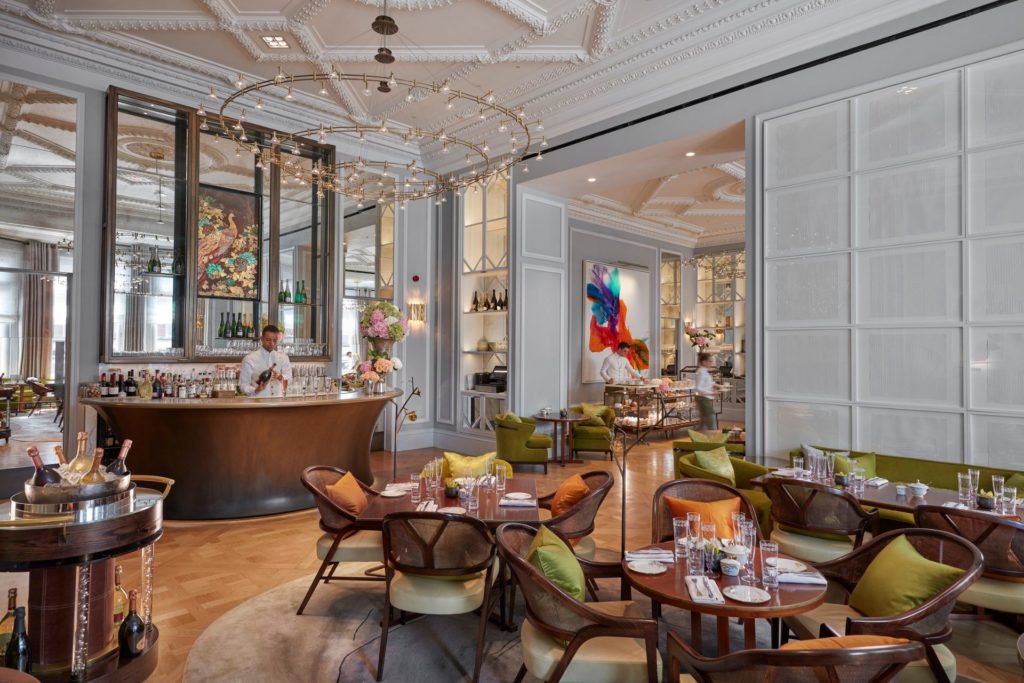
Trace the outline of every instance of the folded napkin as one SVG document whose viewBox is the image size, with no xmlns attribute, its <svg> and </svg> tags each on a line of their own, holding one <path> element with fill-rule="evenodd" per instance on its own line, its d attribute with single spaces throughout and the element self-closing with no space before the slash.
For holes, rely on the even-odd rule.
<svg viewBox="0 0 1024 683">
<path fill-rule="evenodd" d="M 950 501 L 951 502 L 946 502 L 942 504 L 942 507 L 948 508 L 952 508 L 964 510 L 968 509 L 967 506 L 959 503 Z"/>
<path fill-rule="evenodd" d="M 687 576 L 685 579 L 686 586 L 690 596 L 693 601 L 699 603 L 724 604 L 725 600 L 719 588 L 715 582 L 702 576 Z"/>
<path fill-rule="evenodd" d="M 537 500 L 533 498 L 527 499 L 510 499 L 506 497 L 502 497 L 499 502 L 499 506 L 508 507 L 537 507 Z"/>
<path fill-rule="evenodd" d="M 627 562 L 649 560 L 672 564 L 675 560 L 674 555 L 672 551 L 659 548 L 651 548 L 625 552 L 625 558 Z"/>
<path fill-rule="evenodd" d="M 410 491 L 419 487 L 419 483 L 405 482 L 394 482 L 386 485 L 384 490 L 406 491 Z"/>
<path fill-rule="evenodd" d="M 778 576 L 778 582 L 783 583 L 807 584 L 818 585 L 828 585 L 827 578 L 816 572 L 795 572 L 793 573 L 780 573 Z"/>
<path fill-rule="evenodd" d="M 888 484 L 889 480 L 885 478 L 876 476 L 866 480 L 864 485 L 880 488 Z"/>
<path fill-rule="evenodd" d="M 429 512 L 434 512 L 438 510 L 438 506 L 436 502 L 431 500 L 424 500 L 419 503 L 416 508 L 416 511 Z"/>
</svg>

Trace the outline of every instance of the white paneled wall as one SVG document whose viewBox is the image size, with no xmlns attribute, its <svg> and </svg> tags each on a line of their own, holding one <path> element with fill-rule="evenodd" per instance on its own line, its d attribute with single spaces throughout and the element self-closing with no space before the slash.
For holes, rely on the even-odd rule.
<svg viewBox="0 0 1024 683">
<path fill-rule="evenodd" d="M 763 314 L 764 444 L 767 457 L 784 457 L 787 449 L 806 443 L 1020 469 L 1024 460 L 1024 105 L 1024 51 L 856 94 L 848 98 L 764 118 L 761 132 L 763 285 L 759 303 Z"/>
</svg>

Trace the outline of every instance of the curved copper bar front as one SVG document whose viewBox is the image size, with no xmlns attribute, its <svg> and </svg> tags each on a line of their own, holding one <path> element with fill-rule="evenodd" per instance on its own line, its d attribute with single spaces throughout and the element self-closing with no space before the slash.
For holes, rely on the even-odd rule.
<svg viewBox="0 0 1024 683">
<path fill-rule="evenodd" d="M 128 461 L 129 468 L 137 473 L 165 476 L 175 480 L 173 492 L 164 502 L 165 519 L 222 519 L 280 513 L 313 507 L 313 499 L 300 483 L 300 473 L 310 465 L 333 465 L 350 471 L 365 484 L 374 482 L 369 457 L 373 428 L 387 402 L 402 393 L 393 391 L 369 396 L 348 392 L 327 397 L 299 398 L 164 399 L 159 401 L 136 399 L 84 399 L 80 402 L 95 408 L 120 439 L 130 438 L 134 442 Z"/>
</svg>

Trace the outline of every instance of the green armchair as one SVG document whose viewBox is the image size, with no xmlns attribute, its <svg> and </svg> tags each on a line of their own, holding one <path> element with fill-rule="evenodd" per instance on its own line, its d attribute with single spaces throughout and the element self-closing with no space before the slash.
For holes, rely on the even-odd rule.
<svg viewBox="0 0 1024 683">
<path fill-rule="evenodd" d="M 734 486 L 751 504 L 756 512 L 763 537 L 768 538 L 771 531 L 771 501 L 765 493 L 749 484 L 751 479 L 770 472 L 771 468 L 745 461 L 742 457 L 730 456 L 735 474 L 735 483 L 698 466 L 695 452 L 691 450 L 674 448 L 674 453 L 677 458 L 677 477 L 706 479 Z M 708 444 L 714 448 L 722 445 Z M 695 445 L 685 441 L 687 446 Z"/>
<path fill-rule="evenodd" d="M 513 467 L 518 464 L 542 464 L 546 475 L 552 438 L 545 434 L 535 434 L 536 424 L 533 418 L 519 416 L 509 412 L 495 416 L 497 458 L 510 463 Z"/>
<path fill-rule="evenodd" d="M 612 458 L 611 444 L 613 437 L 613 428 L 616 415 L 612 407 L 599 404 L 583 404 L 570 407 L 568 412 L 581 413 L 590 417 L 597 417 L 602 421 L 603 425 L 590 424 L 586 422 L 572 424 L 570 434 L 572 456 L 575 460 L 577 452 L 585 451 L 606 453 L 611 460 Z"/>
</svg>

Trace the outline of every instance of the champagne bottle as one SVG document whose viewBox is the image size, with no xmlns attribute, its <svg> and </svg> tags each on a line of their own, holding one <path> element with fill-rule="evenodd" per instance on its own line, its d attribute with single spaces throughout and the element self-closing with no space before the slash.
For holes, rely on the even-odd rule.
<svg viewBox="0 0 1024 683">
<path fill-rule="evenodd" d="M 490 310 L 497 310 L 497 305 L 496 290 L 492 289 L 490 300 Z"/>
<path fill-rule="evenodd" d="M 78 444 L 76 456 L 69 464 L 67 470 L 69 474 L 76 473 L 83 475 L 91 469 L 91 459 L 87 451 L 87 446 L 88 434 L 85 432 L 79 432 L 77 436 Z"/>
<path fill-rule="evenodd" d="M 270 368 L 263 371 L 258 377 L 258 382 L 264 384 L 270 381 L 273 373 L 274 368 L 276 367 L 276 363 L 273 363 Z"/>
<path fill-rule="evenodd" d="M 90 469 L 79 481 L 83 484 L 91 484 L 102 483 L 107 480 L 100 470 L 101 461 L 104 453 L 102 448 L 95 448 L 93 459 Z"/>
<path fill-rule="evenodd" d="M 184 274 L 184 257 L 180 251 L 176 251 L 175 254 L 172 267 L 173 273 L 175 275 L 179 275 L 179 276 Z"/>
<path fill-rule="evenodd" d="M 289 280 L 286 278 L 285 283 L 284 302 L 288 303 L 292 301 L 292 294 L 290 288 Z"/>
<path fill-rule="evenodd" d="M 115 461 L 106 468 L 107 473 L 118 476 L 123 476 L 131 474 L 125 463 L 127 455 L 133 443 L 131 439 L 125 439 L 122 443 L 120 451 Z"/>
<path fill-rule="evenodd" d="M 236 338 L 242 338 L 242 315 L 240 312 L 235 322 L 234 334 L 232 335 Z"/>
<path fill-rule="evenodd" d="M 61 480 L 61 476 L 57 471 L 44 467 L 37 446 L 30 446 L 27 450 L 29 457 L 32 461 L 35 471 L 30 481 L 33 486 L 44 486 L 48 484 L 59 484 Z"/>
<path fill-rule="evenodd" d="M 12 634 L 5 650 L 5 667 L 27 673 L 31 673 L 31 649 L 25 626 L 25 606 L 14 609 L 14 624 Z"/>
<path fill-rule="evenodd" d="M 506 287 L 504 290 L 503 300 L 502 298 L 503 304 L 503 309 L 506 310 L 508 309 L 508 290 Z"/>
<path fill-rule="evenodd" d="M 59 465 L 67 465 L 67 462 L 63 447 L 63 446 L 59 444 L 54 447 L 54 451 L 56 456 L 58 460 Z"/>
<path fill-rule="evenodd" d="M 158 249 L 154 248 L 153 251 L 153 265 L 152 272 L 158 274 L 162 272 L 162 266 L 160 258 Z"/>
<path fill-rule="evenodd" d="M 115 628 L 119 627 L 127 616 L 129 611 L 129 597 L 122 584 L 123 567 L 120 565 L 116 565 L 115 570 L 115 585 L 113 599 L 113 623 Z"/>
<path fill-rule="evenodd" d="M 475 312 L 479 311 L 480 307 L 478 298 L 478 294 L 475 290 L 473 293 L 473 298 L 470 310 L 471 312 Z"/>
<path fill-rule="evenodd" d="M 8 592 L 8 606 L 7 611 L 0 621 L 0 650 L 5 651 L 13 633 L 14 627 L 17 593 L 17 588 L 10 588 Z"/>
<path fill-rule="evenodd" d="M 220 321 L 217 332 L 217 337 L 222 339 L 225 335 L 225 313 L 221 311 L 220 316 Z"/>
<path fill-rule="evenodd" d="M 279 289 L 277 299 L 279 303 L 284 302 L 284 282 L 282 279 L 279 284 Z"/>
<path fill-rule="evenodd" d="M 128 612 L 121 624 L 118 631 L 118 638 L 121 657 L 136 657 L 146 649 L 146 636 L 144 623 L 137 613 L 138 591 L 133 590 L 128 593 Z"/>
</svg>

